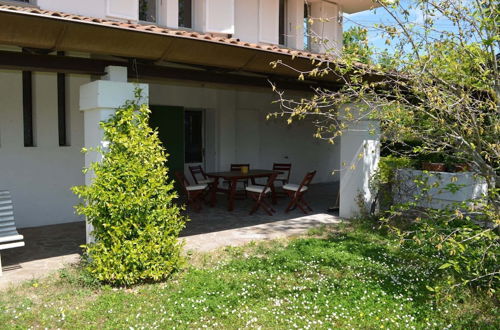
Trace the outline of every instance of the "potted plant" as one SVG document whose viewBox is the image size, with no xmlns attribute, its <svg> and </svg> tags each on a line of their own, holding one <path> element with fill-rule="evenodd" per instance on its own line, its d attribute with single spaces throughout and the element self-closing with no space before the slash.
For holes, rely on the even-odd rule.
<svg viewBox="0 0 500 330">
<path fill-rule="evenodd" d="M 448 169 L 454 172 L 466 172 L 470 170 L 470 167 L 468 163 L 468 159 L 467 155 L 461 152 L 460 152 L 449 155 L 445 155 L 445 162 Z"/>
<path fill-rule="evenodd" d="M 432 153 L 424 154 L 419 157 L 420 159 L 421 167 L 423 170 L 439 172 L 444 172 L 446 171 L 446 167 L 445 158 L 444 154 L 440 152 L 435 152 L 437 153 Z"/>
<path fill-rule="evenodd" d="M 467 163 L 463 162 L 465 163 L 458 163 L 454 164 L 454 168 L 455 172 L 466 172 L 470 171 L 470 167 Z"/>
</svg>

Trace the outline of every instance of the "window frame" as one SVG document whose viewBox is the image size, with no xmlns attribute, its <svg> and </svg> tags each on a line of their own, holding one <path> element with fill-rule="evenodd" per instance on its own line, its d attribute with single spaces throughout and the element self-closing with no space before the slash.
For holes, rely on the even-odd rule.
<svg viewBox="0 0 500 330">
<path fill-rule="evenodd" d="M 37 0 L 26 0 L 28 1 L 20 0 L 0 0 L 0 5 L 7 5 L 22 6 L 33 7 L 37 7 Z"/>
<path fill-rule="evenodd" d="M 178 27 L 184 29 L 193 29 L 194 23 L 194 9 L 193 11 L 194 5 L 195 0 L 179 0 L 178 3 L 178 14 L 177 12 L 178 20 Z M 183 25 L 181 25 L 181 1 L 185 2 L 188 1 L 189 1 L 190 16 L 189 26 Z"/>
<path fill-rule="evenodd" d="M 311 4 L 306 2 L 304 4 L 304 10 L 303 27 L 304 31 L 303 32 L 303 38 L 304 50 L 306 50 L 311 51 L 312 47 L 311 32 L 311 25 L 309 22 L 311 10 Z"/>
<path fill-rule="evenodd" d="M 205 160 L 205 155 L 206 133 L 206 113 L 205 109 L 195 108 L 184 108 L 184 151 L 184 164 L 204 164 Z M 187 129 L 188 124 L 186 118 L 188 113 L 198 113 L 201 119 L 200 126 L 201 131 L 200 132 L 201 143 L 200 147 L 199 154 L 201 161 L 196 161 L 188 158 L 188 141 L 187 137 L 189 133 Z"/>
<path fill-rule="evenodd" d="M 155 21 L 150 21 L 141 19 L 141 1 L 143 0 L 138 0 L 138 21 L 142 23 L 154 24 L 158 25 L 159 23 L 159 12 L 160 14 L 159 8 L 161 4 L 160 5 L 160 0 L 151 0 L 155 2 L 155 10 L 154 14 L 155 18 Z M 145 0 L 143 1 L 147 1 L 149 0 Z"/>
<path fill-rule="evenodd" d="M 279 11 L 278 15 L 279 25 L 278 34 L 279 32 L 278 41 L 278 45 L 285 46 L 287 45 L 287 38 L 288 16 L 287 14 L 288 10 L 288 0 L 279 0 Z"/>
<path fill-rule="evenodd" d="M 22 98 L 23 120 L 23 141 L 24 147 L 36 147 L 35 140 L 34 124 L 35 124 L 33 95 L 33 73 L 30 71 L 22 71 Z"/>
<path fill-rule="evenodd" d="M 69 110 L 67 102 L 67 75 L 64 73 L 57 73 L 57 104 L 58 126 L 58 136 L 59 146 L 62 147 L 70 146 L 69 135 L 70 132 L 68 128 L 68 110 Z M 57 52 L 57 56 L 65 56 L 65 52 L 59 51 L 61 52 Z"/>
</svg>

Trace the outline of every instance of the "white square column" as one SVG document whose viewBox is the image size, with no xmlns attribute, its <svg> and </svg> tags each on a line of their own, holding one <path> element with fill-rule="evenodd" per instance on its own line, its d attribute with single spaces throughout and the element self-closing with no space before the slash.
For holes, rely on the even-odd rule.
<svg viewBox="0 0 500 330">
<path fill-rule="evenodd" d="M 380 156 L 380 125 L 377 120 L 363 119 L 361 120 L 352 120 L 347 123 L 348 129 L 344 132 L 340 138 L 341 157 L 340 184 L 340 208 L 339 215 L 343 218 L 352 218 L 362 214 L 370 210 L 370 207 L 375 197 L 370 189 L 370 181 L 372 177 L 377 169 Z"/>
<path fill-rule="evenodd" d="M 103 77 L 106 80 L 99 80 L 80 86 L 80 110 L 84 112 L 84 145 L 86 149 L 100 147 L 104 147 L 108 144 L 104 140 L 104 133 L 100 126 L 101 122 L 109 119 L 111 115 L 115 113 L 116 109 L 124 105 L 126 101 L 135 99 L 135 89 L 139 87 L 142 91 L 142 96 L 141 103 L 148 103 L 149 89 L 147 84 L 139 84 L 127 82 L 127 67 L 122 67 L 111 66 L 106 68 L 107 75 Z M 102 156 L 97 152 L 93 151 L 85 153 L 85 167 L 89 167 L 91 163 L 102 160 Z M 90 234 L 93 228 L 89 223 L 87 223 L 86 232 L 86 239 L 87 243 L 91 242 L 92 238 Z M 86 185 L 90 185 L 95 174 L 89 171 L 85 175 L 85 181 Z"/>
</svg>

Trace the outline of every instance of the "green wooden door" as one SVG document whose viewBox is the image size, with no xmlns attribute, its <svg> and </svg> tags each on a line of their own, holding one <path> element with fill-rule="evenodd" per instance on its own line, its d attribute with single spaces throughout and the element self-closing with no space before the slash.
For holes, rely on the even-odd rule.
<svg viewBox="0 0 500 330">
<path fill-rule="evenodd" d="M 150 125 L 153 128 L 157 128 L 159 133 L 159 137 L 169 155 L 167 162 L 171 175 L 176 171 L 184 172 L 184 157 L 185 153 L 184 138 L 184 111 L 183 107 L 169 106 L 157 106 L 153 105 L 149 107 L 151 108 Z"/>
</svg>

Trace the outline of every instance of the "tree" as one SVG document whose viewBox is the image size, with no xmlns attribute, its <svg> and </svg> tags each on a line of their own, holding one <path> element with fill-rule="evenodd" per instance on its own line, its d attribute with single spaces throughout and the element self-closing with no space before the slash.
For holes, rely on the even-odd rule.
<svg viewBox="0 0 500 330">
<path fill-rule="evenodd" d="M 165 279 L 180 266 L 182 245 L 177 238 L 187 219 L 180 214 L 181 209 L 175 203 L 177 195 L 173 188 L 173 182 L 168 179 L 168 170 L 165 165 L 167 155 L 160 142 L 157 132 L 152 130 L 148 124 L 150 110 L 144 105 L 139 105 L 140 90 L 136 90 L 136 100 L 128 101 L 123 107 L 119 108 L 109 120 L 101 123 L 105 141 L 109 142 L 106 147 L 93 150 L 102 154 L 102 161 L 93 163 L 85 171 L 92 171 L 95 175 L 91 185 L 72 188 L 84 202 L 77 206 L 77 211 L 86 217 L 87 221 L 93 225 L 93 236 L 97 242 L 85 245 L 86 268 L 94 277 L 103 282 L 115 285 L 130 285 L 145 281 L 156 281 Z"/>
<path fill-rule="evenodd" d="M 368 35 L 368 29 L 356 26 L 354 26 L 347 30 L 343 32 L 343 54 L 347 54 L 351 59 L 365 64 L 368 64 L 372 62 L 373 51 L 369 44 Z"/>
<path fill-rule="evenodd" d="M 409 2 L 376 1 L 391 18 L 391 23 L 375 25 L 392 49 L 390 54 L 375 52 L 371 57 L 384 59 L 373 65 L 360 64 L 360 48 L 350 46 L 353 40 L 349 39 L 343 56 L 316 59 L 316 69 L 305 72 L 297 71 L 299 76 L 335 76 L 343 81 L 343 87 L 335 91 L 317 88 L 311 98 L 296 100 L 288 98 L 282 91 L 278 91 L 281 103 L 281 112 L 274 114 L 285 117 L 288 122 L 305 117 L 316 117 L 316 136 L 333 141 L 361 116 L 370 116 L 381 121 L 382 136 L 387 146 L 407 144 L 409 139 L 418 141 L 418 145 L 411 146 L 400 152 L 412 156 L 430 153 L 442 153 L 453 157 L 456 162 L 467 163 L 473 173 L 487 180 L 488 194 L 479 202 L 458 206 L 445 212 L 430 210 L 419 210 L 416 219 L 425 223 L 419 230 L 405 233 L 416 240 L 423 239 L 445 253 L 449 261 L 443 269 L 454 269 L 461 283 L 485 284 L 491 291 L 498 282 L 500 273 L 496 260 L 499 250 L 498 227 L 500 223 L 500 70 L 498 54 L 500 50 L 500 8 L 495 0 L 420 0 Z M 404 205 L 385 215 L 386 219 L 410 217 L 417 210 L 411 205 Z M 340 120 L 339 112 L 341 108 L 353 119 L 349 122 Z M 477 227 L 477 220 L 485 221 L 489 225 Z M 360 104 L 355 113 L 350 104 Z M 469 216 L 473 210 L 475 217 Z"/>
</svg>

